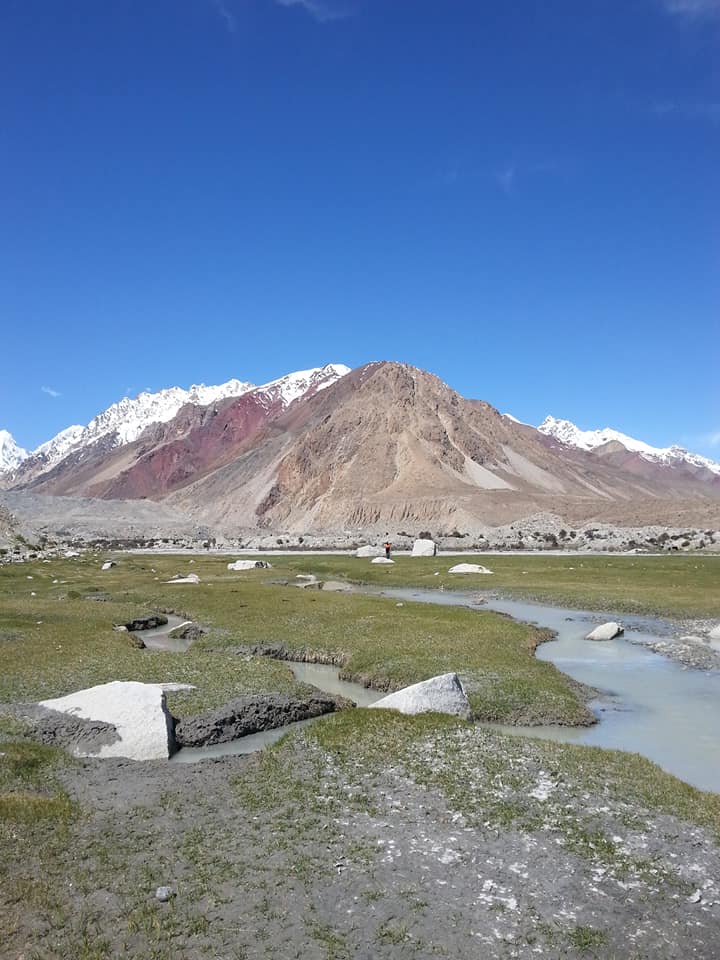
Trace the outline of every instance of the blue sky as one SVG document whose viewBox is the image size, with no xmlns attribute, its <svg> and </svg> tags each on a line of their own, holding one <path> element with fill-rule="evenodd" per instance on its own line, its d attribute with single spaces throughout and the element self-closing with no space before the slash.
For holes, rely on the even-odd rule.
<svg viewBox="0 0 720 960">
<path fill-rule="evenodd" d="M 289 371 L 334 361 L 355 366 L 376 358 L 408 362 L 432 371 L 462 392 L 536 424 L 549 412 L 588 428 L 610 425 L 660 446 L 675 442 L 720 458 L 720 0 L 548 0 L 544 3 L 444 0 L 7 0 L 0 7 L 0 317 L 2 321 L 0 424 L 31 448 L 72 422 L 82 423 L 128 392 L 236 378 L 262 382 Z"/>
</svg>

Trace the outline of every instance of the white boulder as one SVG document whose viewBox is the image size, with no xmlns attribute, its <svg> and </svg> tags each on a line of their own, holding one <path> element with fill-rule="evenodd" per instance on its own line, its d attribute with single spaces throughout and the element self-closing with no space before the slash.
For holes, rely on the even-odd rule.
<svg viewBox="0 0 720 960">
<path fill-rule="evenodd" d="M 377 556 L 371 560 L 371 564 L 394 564 L 393 560 L 385 557 Z"/>
<path fill-rule="evenodd" d="M 720 641 L 720 624 L 710 630 L 709 635 L 709 640 L 716 640 Z"/>
<path fill-rule="evenodd" d="M 367 558 L 380 556 L 382 552 L 378 547 L 371 545 L 364 545 L 356 549 L 355 556 L 361 558 Z"/>
<path fill-rule="evenodd" d="M 271 569 L 271 564 L 265 561 L 259 560 L 237 560 L 227 565 L 227 569 L 233 571 L 242 571 L 256 569 Z"/>
<path fill-rule="evenodd" d="M 461 683 L 456 673 L 448 673 L 412 685 L 390 694 L 371 704 L 370 708 L 393 709 L 405 714 L 413 715 L 428 712 L 437 712 L 469 718 L 471 712 L 470 705 Z"/>
<path fill-rule="evenodd" d="M 113 681 L 108 683 L 82 690 L 64 697 L 40 702 L 41 706 L 83 719 L 107 723 L 115 727 L 119 739 L 114 742 L 102 745 L 94 756 L 107 757 L 121 757 L 137 760 L 167 759 L 174 750 L 173 720 L 167 709 L 165 694 L 161 684 L 148 684 L 132 681 Z M 88 755 L 79 749 L 77 755 L 81 756 Z"/>
<path fill-rule="evenodd" d="M 416 539 L 413 544 L 411 556 L 416 557 L 432 557 L 436 555 L 437 551 L 437 547 L 434 541 L 430 539 Z"/>
<path fill-rule="evenodd" d="M 116 566 L 116 565 L 115 561 L 110 560 L 103 563 L 101 569 L 102 571 L 106 571 Z"/>
<path fill-rule="evenodd" d="M 609 622 L 600 625 L 594 629 L 586 636 L 585 640 L 600 641 L 604 641 L 611 640 L 618 636 L 622 635 L 624 631 L 623 627 L 618 622 Z"/>
<path fill-rule="evenodd" d="M 200 578 L 199 575 L 193 573 L 185 577 L 177 577 L 169 581 L 166 581 L 166 583 L 175 584 L 182 584 L 189 583 L 196 584 L 200 582 Z"/>
<path fill-rule="evenodd" d="M 448 573 L 473 574 L 492 574 L 493 572 L 484 566 L 482 565 L 470 563 L 461 563 L 455 565 L 449 569 Z"/>
</svg>

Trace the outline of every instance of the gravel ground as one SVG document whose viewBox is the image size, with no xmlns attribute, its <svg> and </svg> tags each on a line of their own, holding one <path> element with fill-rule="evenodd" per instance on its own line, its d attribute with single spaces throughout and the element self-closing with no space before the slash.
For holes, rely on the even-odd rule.
<svg viewBox="0 0 720 960">
<path fill-rule="evenodd" d="M 499 735 L 471 725 L 434 730 L 398 748 L 390 745 L 393 726 L 368 750 L 361 734 L 340 749 L 332 747 L 333 718 L 285 740 L 280 747 L 250 758 L 232 757 L 190 765 L 86 760 L 60 769 L 60 780 L 82 811 L 66 837 L 49 839 L 50 861 L 46 850 L 25 850 L 18 827 L 19 856 L 4 867 L 6 935 L 0 956 L 14 960 L 111 957 L 236 960 L 243 958 L 457 958 L 594 957 L 602 959 L 716 958 L 720 932 L 720 849 L 709 831 L 617 794 L 616 784 L 584 778 L 579 764 L 562 765 L 563 749 Z M 160 886 L 171 888 L 167 903 L 155 897 Z"/>
</svg>

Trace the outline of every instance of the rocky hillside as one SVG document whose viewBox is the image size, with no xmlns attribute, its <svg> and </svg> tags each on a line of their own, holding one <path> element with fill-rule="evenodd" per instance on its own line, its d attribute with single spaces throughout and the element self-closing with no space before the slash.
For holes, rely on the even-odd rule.
<svg viewBox="0 0 720 960">
<path fill-rule="evenodd" d="M 58 464 L 19 486 L 37 493 L 116 500 L 159 500 L 196 523 L 223 530 L 352 531 L 431 525 L 447 530 L 476 531 L 488 525 L 505 524 L 542 512 L 560 516 L 573 526 L 594 520 L 631 526 L 650 524 L 720 526 L 720 475 L 695 464 L 654 460 L 613 440 L 587 450 L 504 416 L 486 402 L 465 399 L 432 374 L 397 363 L 373 363 L 347 373 L 331 366 L 283 380 L 205 405 L 185 403 L 170 420 L 148 424 L 136 439 L 118 446 L 111 434 L 66 455 Z"/>
<path fill-rule="evenodd" d="M 559 444 L 530 427 L 509 420 L 487 403 L 464 399 L 433 375 L 401 364 L 377 363 L 357 369 L 311 401 L 300 403 L 268 424 L 235 459 L 172 493 L 167 501 L 207 522 L 273 529 L 370 529 L 392 525 L 433 523 L 472 530 L 485 523 L 504 523 L 545 509 L 580 523 L 601 511 L 609 522 L 615 510 L 630 523 L 664 522 L 663 517 L 678 508 L 704 519 L 720 508 L 720 484 L 717 477 L 699 478 L 655 464 L 652 477 Z"/>
</svg>

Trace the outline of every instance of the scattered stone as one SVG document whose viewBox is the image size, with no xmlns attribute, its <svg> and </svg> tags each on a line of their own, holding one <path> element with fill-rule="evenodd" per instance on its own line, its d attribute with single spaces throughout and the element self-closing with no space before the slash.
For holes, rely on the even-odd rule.
<svg viewBox="0 0 720 960">
<path fill-rule="evenodd" d="M 618 622 L 608 622 L 597 627 L 588 634 L 585 639 L 595 641 L 606 641 L 614 639 L 615 637 L 623 635 L 624 629 Z"/>
<path fill-rule="evenodd" d="M 380 557 L 382 552 L 378 547 L 371 545 L 364 545 L 356 549 L 356 557 L 365 558 Z"/>
<path fill-rule="evenodd" d="M 377 556 L 371 560 L 371 564 L 394 564 L 393 560 L 385 557 Z"/>
<path fill-rule="evenodd" d="M 243 571 L 257 569 L 272 569 L 271 563 L 260 560 L 237 560 L 227 565 L 227 569 L 233 571 Z"/>
<path fill-rule="evenodd" d="M 150 614 L 138 617 L 122 625 L 115 626 L 114 629 L 124 629 L 130 632 L 135 632 L 145 630 L 156 629 L 167 624 L 168 620 L 167 616 L 160 614 Z"/>
<path fill-rule="evenodd" d="M 294 582 L 293 585 L 297 588 L 305 590 L 322 590 L 325 582 L 313 579 L 311 580 L 302 580 L 299 582 Z"/>
<path fill-rule="evenodd" d="M 416 539 L 413 544 L 411 556 L 416 557 L 434 557 L 437 553 L 437 545 L 432 539 Z"/>
<path fill-rule="evenodd" d="M 688 897 L 688 901 L 695 904 L 701 902 L 702 898 L 702 893 L 700 889 L 696 889 L 693 894 Z"/>
<path fill-rule="evenodd" d="M 482 565 L 471 563 L 461 563 L 455 565 L 449 569 L 448 573 L 473 574 L 492 574 L 491 570 Z"/>
<path fill-rule="evenodd" d="M 116 566 L 116 562 L 111 560 L 103 563 L 101 569 L 102 571 L 106 571 Z"/>
<path fill-rule="evenodd" d="M 347 583 L 340 581 L 333 580 L 323 581 L 322 587 L 323 591 L 338 592 L 350 592 L 351 586 Z"/>
<path fill-rule="evenodd" d="M 393 709 L 405 714 L 413 715 L 428 712 L 436 712 L 454 715 L 469 719 L 471 714 L 470 705 L 457 673 L 447 673 L 412 685 L 390 694 L 371 704 L 369 708 Z"/>
<path fill-rule="evenodd" d="M 710 640 L 720 640 L 720 624 L 710 630 L 709 635 Z"/>
<path fill-rule="evenodd" d="M 200 578 L 199 575 L 193 573 L 188 575 L 185 577 L 176 577 L 169 581 L 166 581 L 166 583 L 173 584 L 182 584 L 187 583 L 196 584 L 200 582 Z"/>
<path fill-rule="evenodd" d="M 114 681 L 82 690 L 64 697 L 43 701 L 39 705 L 77 718 L 109 724 L 115 728 L 118 738 L 115 742 L 102 745 L 98 751 L 88 752 L 80 745 L 75 752 L 75 756 L 123 757 L 134 760 L 167 759 L 174 750 L 173 719 L 167 710 L 165 694 L 160 684 L 147 684 L 134 681 Z"/>
<path fill-rule="evenodd" d="M 158 901 L 163 902 L 167 902 L 173 898 L 174 894 L 173 890 L 167 886 L 161 886 L 157 888 L 155 893 L 155 897 Z"/>
<path fill-rule="evenodd" d="M 295 579 L 301 581 L 313 582 L 317 580 L 317 577 L 313 574 L 297 574 Z"/>
<path fill-rule="evenodd" d="M 170 630 L 167 635 L 169 639 L 197 641 L 208 634 L 208 629 L 199 624 L 195 623 L 191 621 L 187 621 Z"/>
</svg>

